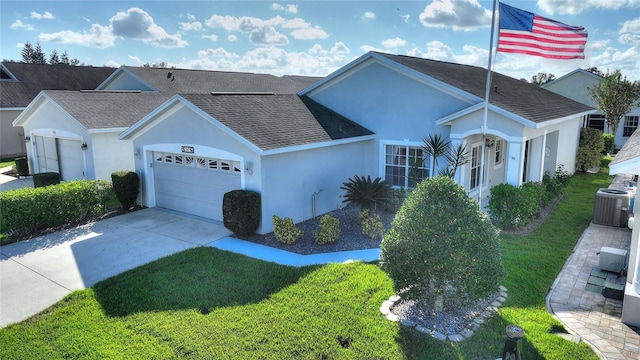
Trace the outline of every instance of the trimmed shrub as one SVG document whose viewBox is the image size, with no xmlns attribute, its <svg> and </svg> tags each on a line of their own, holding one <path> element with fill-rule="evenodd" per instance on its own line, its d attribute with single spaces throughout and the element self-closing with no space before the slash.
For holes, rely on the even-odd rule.
<svg viewBox="0 0 640 360">
<path fill-rule="evenodd" d="M 601 153 L 604 147 L 604 139 L 600 130 L 589 128 L 580 128 L 580 137 L 578 150 L 576 158 L 576 166 L 580 171 L 584 172 L 591 168 L 599 165 L 602 155 Z"/>
<path fill-rule="evenodd" d="M 253 235 L 258 227 L 261 219 L 261 198 L 260 194 L 254 191 L 246 190 L 234 190 L 224 194 L 223 199 L 223 223 L 225 227 L 236 234 L 243 236 Z"/>
<path fill-rule="evenodd" d="M 534 216 L 539 210 L 539 199 L 536 191 L 527 191 L 528 188 L 520 188 L 506 183 L 502 183 L 491 188 L 489 198 L 489 214 L 494 224 L 500 228 L 505 229 L 515 227 L 524 226 L 530 223 Z"/>
<path fill-rule="evenodd" d="M 293 244 L 303 235 L 303 231 L 297 228 L 291 218 L 287 217 L 283 219 L 275 215 L 272 218 L 274 229 L 274 233 L 276 237 L 277 241 L 286 244 Z"/>
<path fill-rule="evenodd" d="M 501 262 L 498 232 L 474 200 L 470 199 L 464 188 L 457 184 L 450 178 L 442 176 L 423 180 L 408 197 L 394 219 L 390 231 L 385 234 L 381 246 L 381 267 L 392 279 L 396 292 L 404 299 L 425 301 L 433 309 L 448 309 L 484 298 L 497 290 L 504 273 Z"/>
<path fill-rule="evenodd" d="M 316 243 L 320 245 L 331 244 L 335 242 L 338 238 L 340 233 L 340 227 L 339 220 L 330 214 L 326 214 L 320 218 L 320 230 L 313 230 L 313 236 Z"/>
<path fill-rule="evenodd" d="M 8 191 L 0 193 L 0 232 L 15 237 L 25 236 L 40 229 L 59 226 L 64 224 L 77 222 L 90 215 L 98 215 L 104 211 L 106 198 L 112 186 L 108 181 L 98 180 L 94 181 L 78 180 L 40 188 L 26 188 Z"/>
<path fill-rule="evenodd" d="M 603 138 L 603 148 L 601 152 L 602 155 L 606 155 L 610 150 L 610 149 L 614 149 L 615 136 L 612 134 L 608 133 L 604 133 L 602 134 Z"/>
<path fill-rule="evenodd" d="M 385 231 L 384 226 L 378 214 L 374 214 L 372 217 L 369 209 L 363 209 L 360 213 L 361 227 L 363 234 L 372 239 L 377 240 L 383 236 Z"/>
<path fill-rule="evenodd" d="M 29 171 L 28 162 L 26 157 L 19 157 L 14 159 L 16 171 L 17 172 L 19 176 L 27 176 L 29 175 Z"/>
<path fill-rule="evenodd" d="M 60 174 L 56 172 L 44 172 L 42 173 L 33 174 L 33 180 L 34 188 L 44 187 L 52 185 L 60 184 Z"/>
<path fill-rule="evenodd" d="M 603 167 L 609 167 L 609 165 L 613 159 L 613 157 L 611 156 L 605 156 L 601 159 L 600 166 Z"/>
<path fill-rule="evenodd" d="M 373 180 L 368 175 L 366 178 L 355 175 L 347 181 L 339 188 L 346 191 L 343 202 L 343 203 L 354 204 L 358 205 L 362 209 L 374 209 L 378 206 L 383 206 L 388 204 L 391 198 L 391 186 L 379 177 Z"/>
<path fill-rule="evenodd" d="M 123 210 L 128 211 L 137 199 L 139 193 L 140 181 L 138 174 L 132 171 L 123 170 L 114 172 L 111 175 L 114 192 L 119 202 L 121 203 Z"/>
</svg>

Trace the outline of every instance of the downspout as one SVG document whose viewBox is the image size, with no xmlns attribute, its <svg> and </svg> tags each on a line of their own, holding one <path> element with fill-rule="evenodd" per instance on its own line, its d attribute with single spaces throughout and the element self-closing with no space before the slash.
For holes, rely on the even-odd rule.
<svg viewBox="0 0 640 360">
<path fill-rule="evenodd" d="M 317 189 L 312 195 L 312 216 L 315 220 L 317 214 L 316 213 L 316 195 L 323 191 L 321 190 L 323 189 Z"/>
</svg>

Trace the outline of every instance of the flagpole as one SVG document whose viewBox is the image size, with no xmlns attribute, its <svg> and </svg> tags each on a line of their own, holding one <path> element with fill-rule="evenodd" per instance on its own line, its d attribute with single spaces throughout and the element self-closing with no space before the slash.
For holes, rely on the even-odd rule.
<svg viewBox="0 0 640 360">
<path fill-rule="evenodd" d="M 497 0 L 493 0 L 493 7 L 491 23 L 491 30 L 489 50 L 489 55 L 487 69 L 486 85 L 484 103 L 483 120 L 483 124 L 481 128 L 482 132 L 481 154 L 480 165 L 481 174 L 480 175 L 480 182 L 478 190 L 478 203 L 481 210 L 482 208 L 482 188 L 485 181 L 485 158 L 486 136 L 488 117 L 488 111 L 489 97 L 491 84 L 493 47 L 495 26 L 496 6 Z"/>
</svg>

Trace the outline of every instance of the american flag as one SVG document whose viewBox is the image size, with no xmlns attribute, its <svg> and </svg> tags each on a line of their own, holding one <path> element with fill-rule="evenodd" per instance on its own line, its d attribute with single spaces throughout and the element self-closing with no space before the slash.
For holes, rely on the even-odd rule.
<svg viewBox="0 0 640 360">
<path fill-rule="evenodd" d="M 584 59 L 584 50 L 588 35 L 584 27 L 569 25 L 500 3 L 500 13 L 498 45 L 498 52 L 520 53 L 554 59 Z"/>
</svg>

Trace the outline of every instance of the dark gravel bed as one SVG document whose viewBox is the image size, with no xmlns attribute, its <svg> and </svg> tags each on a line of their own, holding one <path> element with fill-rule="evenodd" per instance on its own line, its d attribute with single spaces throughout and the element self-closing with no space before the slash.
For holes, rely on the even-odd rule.
<svg viewBox="0 0 640 360">
<path fill-rule="evenodd" d="M 320 245 L 316 244 L 313 235 L 313 231 L 320 229 L 319 222 L 321 216 L 295 225 L 304 233 L 296 243 L 289 245 L 278 242 L 275 237 L 274 233 L 270 233 L 263 235 L 254 235 L 246 237 L 242 237 L 234 235 L 238 238 L 260 244 L 304 255 L 321 253 L 378 248 L 382 239 L 372 239 L 366 236 L 362 232 L 359 216 L 360 208 L 352 205 L 339 210 L 335 210 L 329 213 L 339 220 L 340 228 L 340 235 L 337 241 L 332 244 Z M 379 215 L 386 231 L 388 230 L 395 214 L 390 212 L 376 211 L 375 213 Z"/>
</svg>

